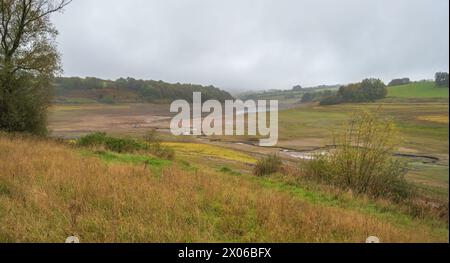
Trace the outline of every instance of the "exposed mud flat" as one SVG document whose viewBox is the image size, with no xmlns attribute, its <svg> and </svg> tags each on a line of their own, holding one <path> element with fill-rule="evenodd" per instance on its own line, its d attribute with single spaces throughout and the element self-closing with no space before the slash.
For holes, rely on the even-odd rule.
<svg viewBox="0 0 450 263">
<path fill-rule="evenodd" d="M 122 134 L 143 134 L 150 129 L 155 128 L 168 127 L 171 117 L 166 105 L 150 104 L 128 104 L 126 105 L 61 105 L 53 107 L 50 111 L 49 118 L 49 129 L 53 137 L 75 138 L 87 133 L 98 132 L 104 132 Z"/>
</svg>

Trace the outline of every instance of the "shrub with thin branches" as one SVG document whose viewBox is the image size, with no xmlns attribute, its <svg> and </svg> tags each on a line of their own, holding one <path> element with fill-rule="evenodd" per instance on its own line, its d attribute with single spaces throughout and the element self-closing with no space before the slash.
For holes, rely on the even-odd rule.
<svg viewBox="0 0 450 263">
<path fill-rule="evenodd" d="M 368 112 L 362 112 L 354 115 L 351 121 L 346 124 L 343 134 L 334 136 L 336 148 L 325 155 L 318 155 L 311 161 L 306 164 L 304 168 L 306 175 L 314 178 L 320 181 L 328 183 L 347 190 L 351 190 L 360 194 L 365 194 L 375 197 L 387 197 L 396 200 L 406 199 L 410 194 L 411 189 L 404 177 L 406 170 L 406 164 L 393 156 L 394 151 L 399 143 L 400 139 L 394 124 L 392 120 L 386 119 L 382 119 L 376 114 Z"/>
</svg>

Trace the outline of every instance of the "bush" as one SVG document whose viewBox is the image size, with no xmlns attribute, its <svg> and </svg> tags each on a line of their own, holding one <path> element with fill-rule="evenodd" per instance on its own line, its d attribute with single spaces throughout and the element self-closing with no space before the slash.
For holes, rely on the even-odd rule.
<svg viewBox="0 0 450 263">
<path fill-rule="evenodd" d="M 335 95 L 326 97 L 326 98 L 321 100 L 320 105 L 333 105 L 342 103 L 347 102 L 357 102 L 355 103 L 364 102 L 373 102 L 377 100 L 385 98 L 387 95 L 388 91 L 385 84 L 381 80 L 377 79 L 365 79 L 359 83 L 355 83 L 340 87 L 339 92 Z"/>
<path fill-rule="evenodd" d="M 105 150 L 111 151 L 119 153 L 131 153 L 141 151 L 147 151 L 156 156 L 163 159 L 172 160 L 175 158 L 175 151 L 171 148 L 163 145 L 158 141 L 149 142 L 145 143 L 139 141 L 131 138 L 120 138 L 107 136 L 106 133 L 94 133 L 81 137 L 78 141 L 78 145 L 84 147 L 104 147 Z"/>
<path fill-rule="evenodd" d="M 140 150 L 146 150 L 148 147 L 144 144 L 142 144 L 133 139 L 129 138 L 122 138 L 110 137 L 105 134 L 107 133 L 95 133 L 91 134 L 81 137 L 78 141 L 78 145 L 85 147 L 99 147 L 103 146 L 107 150 L 119 153 L 139 151 Z"/>
<path fill-rule="evenodd" d="M 0 130 L 8 132 L 24 132 L 42 136 L 47 136 L 47 109 L 50 104 L 51 93 L 49 84 L 25 75 L 10 82 L 4 80 L 4 74 L 0 69 Z"/>
<path fill-rule="evenodd" d="M 318 155 L 311 161 L 305 164 L 304 170 L 306 175 L 317 180 L 334 185 L 345 190 L 351 190 L 360 194 L 366 194 L 373 197 L 385 197 L 393 199 L 397 201 L 409 197 L 411 190 L 409 185 L 404 178 L 406 170 L 406 164 L 393 157 L 393 152 L 399 140 L 393 122 L 388 120 L 383 120 L 368 112 L 364 112 L 355 116 L 352 121 L 348 123 L 344 133 L 340 136 L 335 136 L 335 140 L 337 145 L 335 150 L 326 155 Z"/>
<path fill-rule="evenodd" d="M 160 143 L 154 143 L 150 145 L 150 149 L 151 153 L 160 158 L 166 159 L 169 160 L 173 160 L 175 157 L 175 151 L 171 148 L 167 146 L 165 146 Z"/>
<path fill-rule="evenodd" d="M 273 174 L 279 171 L 282 165 L 282 162 L 278 155 L 271 155 L 258 161 L 254 170 L 254 174 L 257 176 L 261 176 Z"/>
<path fill-rule="evenodd" d="M 449 87 L 449 74 L 445 72 L 439 72 L 435 74 L 435 82 L 437 86 L 442 87 Z"/>
<path fill-rule="evenodd" d="M 106 138 L 106 133 L 94 133 L 81 137 L 78 141 L 78 145 L 85 147 L 90 147 L 101 146 L 105 144 L 107 137 Z"/>
<path fill-rule="evenodd" d="M 302 97 L 301 102 L 304 103 L 310 102 L 313 101 L 314 97 L 313 93 L 305 93 Z"/>
<path fill-rule="evenodd" d="M 377 100 L 383 99 L 387 96 L 388 92 L 386 85 L 380 80 L 378 79 L 365 79 L 361 82 L 360 87 L 362 95 L 361 101 L 356 101 L 359 102 L 373 102 Z"/>
<path fill-rule="evenodd" d="M 162 145 L 156 129 L 151 129 L 144 137 L 145 142 L 149 144 L 150 146 L 150 151 L 156 156 L 164 159 L 173 160 L 175 157 L 175 152 L 172 148 Z"/>
<path fill-rule="evenodd" d="M 115 99 L 110 95 L 106 96 L 105 96 L 98 99 L 98 102 L 106 104 L 115 104 Z"/>
<path fill-rule="evenodd" d="M 315 102 L 323 100 L 329 97 L 334 97 L 336 94 L 336 92 L 331 90 L 323 90 L 325 91 L 308 92 L 303 95 L 301 101 L 302 103 Z"/>
<path fill-rule="evenodd" d="M 160 143 L 161 140 L 160 139 L 157 133 L 156 129 L 152 129 L 146 133 L 143 138 L 146 142 L 151 144 L 152 143 Z"/>
<path fill-rule="evenodd" d="M 104 147 L 105 150 L 120 153 L 129 153 L 141 151 L 147 151 L 156 156 L 163 159 L 172 160 L 175 158 L 175 152 L 172 148 L 163 145 L 155 138 L 153 132 L 151 143 L 146 135 L 146 143 L 142 143 L 137 140 L 129 138 L 120 138 L 107 136 L 106 133 L 99 133 L 90 134 L 82 137 L 78 141 L 78 146 L 89 147 Z"/>
<path fill-rule="evenodd" d="M 390 86 L 396 86 L 410 84 L 411 82 L 409 78 L 404 78 L 400 79 L 394 79 L 387 85 Z"/>
<path fill-rule="evenodd" d="M 105 141 L 105 145 L 107 148 L 109 150 L 120 153 L 129 152 L 133 152 L 141 150 L 146 150 L 148 147 L 145 145 L 140 143 L 133 139 L 129 138 L 123 138 L 107 137 L 107 140 Z"/>
<path fill-rule="evenodd" d="M 320 105 L 334 105 L 342 103 L 343 101 L 342 97 L 337 95 L 333 95 L 335 96 L 330 96 L 325 98 L 320 101 Z"/>
</svg>

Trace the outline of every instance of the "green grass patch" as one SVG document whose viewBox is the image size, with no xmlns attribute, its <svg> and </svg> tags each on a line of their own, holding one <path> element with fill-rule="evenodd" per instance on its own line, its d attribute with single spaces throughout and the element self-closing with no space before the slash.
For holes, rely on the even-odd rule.
<svg viewBox="0 0 450 263">
<path fill-rule="evenodd" d="M 104 152 L 97 154 L 99 156 L 104 160 L 108 162 L 118 162 L 136 164 L 142 164 L 146 163 L 149 165 L 156 167 L 162 167 L 170 165 L 172 163 L 171 161 L 163 160 L 141 155 L 125 154 L 121 154 L 109 152 Z"/>
<path fill-rule="evenodd" d="M 389 88 L 388 97 L 409 98 L 449 98 L 449 87 L 440 87 L 436 86 L 434 82 L 427 81 L 429 82 L 420 82 L 404 85 L 392 87 Z"/>
<path fill-rule="evenodd" d="M 9 188 L 6 184 L 1 181 L 0 182 L 0 196 L 8 196 L 12 193 L 11 192 Z"/>
<path fill-rule="evenodd" d="M 134 154 L 123 154 L 105 151 L 96 152 L 88 151 L 83 151 L 82 154 L 84 156 L 95 156 L 108 163 L 124 163 L 136 165 L 145 165 L 149 168 L 156 172 L 160 172 L 163 168 L 172 165 L 173 162 L 168 160 L 158 159 L 150 156 Z"/>
<path fill-rule="evenodd" d="M 407 179 L 412 182 L 418 187 L 428 193 L 444 199 L 448 198 L 449 190 L 449 166 L 430 164 L 426 164 L 418 162 L 408 164 L 410 170 L 407 175 Z"/>
</svg>

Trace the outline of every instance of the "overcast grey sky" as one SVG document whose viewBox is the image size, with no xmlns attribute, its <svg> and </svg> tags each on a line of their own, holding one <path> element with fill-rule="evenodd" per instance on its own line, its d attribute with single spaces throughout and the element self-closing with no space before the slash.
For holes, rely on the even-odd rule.
<svg viewBox="0 0 450 263">
<path fill-rule="evenodd" d="M 243 90 L 270 89 L 287 89 L 297 84 L 307 86 L 355 82 L 365 77 L 379 77 L 386 81 L 396 77 L 410 77 L 414 79 L 431 79 L 436 71 L 448 71 L 449 59 L 449 0 L 227 0 L 74 0 L 62 14 L 54 15 L 53 20 L 60 33 L 58 40 L 65 76 L 93 76 L 112 79 L 129 76 L 137 78 L 189 83 L 210 84 L 226 89 Z"/>
</svg>

